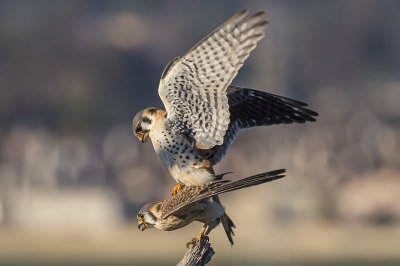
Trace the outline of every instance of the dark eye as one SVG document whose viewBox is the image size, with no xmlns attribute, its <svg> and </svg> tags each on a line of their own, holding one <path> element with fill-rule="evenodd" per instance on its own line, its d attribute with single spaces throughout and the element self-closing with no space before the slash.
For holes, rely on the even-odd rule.
<svg viewBox="0 0 400 266">
<path fill-rule="evenodd" d="M 144 217 L 144 215 L 142 214 L 138 214 L 138 218 L 143 219 Z"/>
<path fill-rule="evenodd" d="M 140 125 L 138 125 L 136 129 L 136 132 L 139 133 L 143 131 L 142 126 Z"/>
</svg>

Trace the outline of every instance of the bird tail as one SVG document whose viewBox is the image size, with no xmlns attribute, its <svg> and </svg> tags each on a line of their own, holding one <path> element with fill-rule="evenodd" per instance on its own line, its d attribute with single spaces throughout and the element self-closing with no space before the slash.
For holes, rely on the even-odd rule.
<svg viewBox="0 0 400 266">
<path fill-rule="evenodd" d="M 283 173 L 285 173 L 286 169 L 280 169 L 278 170 L 262 173 L 233 182 L 230 182 L 226 180 L 220 181 L 215 183 L 216 187 L 211 190 L 211 194 L 213 201 L 218 203 L 222 205 L 218 196 L 220 194 L 232 191 L 249 187 L 261 184 L 285 177 L 284 176 Z M 230 218 L 225 212 L 220 218 L 222 224 L 229 241 L 232 246 L 234 244 L 233 239 L 234 233 L 232 228 L 237 228 Z"/>
<path fill-rule="evenodd" d="M 233 239 L 234 233 L 233 228 L 236 228 L 235 224 L 233 222 L 229 216 L 228 216 L 225 211 L 224 214 L 220 217 L 219 217 L 222 224 L 225 232 L 230 243 L 232 245 L 234 244 Z M 218 203 L 222 205 L 218 196 L 219 195 L 213 195 L 212 197 L 213 201 Z"/>
</svg>

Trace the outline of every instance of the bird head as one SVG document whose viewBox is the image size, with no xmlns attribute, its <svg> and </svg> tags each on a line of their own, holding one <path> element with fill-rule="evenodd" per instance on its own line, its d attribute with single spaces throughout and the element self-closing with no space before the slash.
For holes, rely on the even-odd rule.
<svg viewBox="0 0 400 266">
<path fill-rule="evenodd" d="M 135 136 L 143 143 L 146 142 L 150 131 L 154 125 L 156 117 L 155 117 L 160 110 L 156 108 L 153 107 L 149 107 L 137 113 L 134 118 L 132 124 L 133 131 Z"/>
<path fill-rule="evenodd" d="M 151 228 L 158 227 L 160 216 L 161 218 L 161 206 L 162 202 L 151 202 L 149 203 L 148 203 L 142 207 L 137 215 L 138 225 L 138 229 L 142 231 L 143 231 L 148 228 Z"/>
</svg>

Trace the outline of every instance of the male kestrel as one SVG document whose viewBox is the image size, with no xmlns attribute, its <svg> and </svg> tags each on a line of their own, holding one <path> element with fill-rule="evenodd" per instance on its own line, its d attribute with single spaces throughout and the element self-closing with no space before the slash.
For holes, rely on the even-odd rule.
<svg viewBox="0 0 400 266">
<path fill-rule="evenodd" d="M 306 104 L 302 102 L 265 92 L 231 86 L 231 82 L 252 50 L 256 47 L 257 42 L 264 37 L 264 30 L 269 21 L 262 19 L 264 12 L 258 12 L 246 18 L 249 9 L 245 9 L 229 19 L 204 38 L 183 56 L 173 59 L 163 71 L 158 90 L 161 99 L 165 107 L 165 111 L 154 107 L 147 108 L 139 112 L 133 119 L 133 130 L 136 137 L 144 143 L 150 136 L 156 152 L 172 176 L 179 183 L 172 191 L 173 195 L 184 185 L 201 185 L 218 179 L 212 166 L 220 162 L 241 129 L 274 124 L 315 121 L 316 112 L 305 108 Z M 233 244 L 232 236 L 234 224 L 225 212 L 221 220 L 229 240 Z M 218 195 L 214 195 L 213 199 L 219 203 Z"/>
</svg>

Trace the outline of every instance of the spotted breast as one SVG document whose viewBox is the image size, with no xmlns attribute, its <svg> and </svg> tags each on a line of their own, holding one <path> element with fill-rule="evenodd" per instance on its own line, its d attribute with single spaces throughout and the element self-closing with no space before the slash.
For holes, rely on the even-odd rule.
<svg viewBox="0 0 400 266">
<path fill-rule="evenodd" d="M 165 119 L 160 117 L 161 118 L 155 119 L 156 123 L 155 124 L 150 132 L 150 136 L 154 149 L 170 173 L 177 182 L 186 185 L 200 185 L 215 180 L 215 175 L 208 160 L 206 160 L 200 150 L 194 147 L 187 139 L 185 135 L 177 133 L 166 126 Z"/>
</svg>

